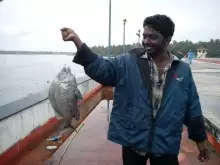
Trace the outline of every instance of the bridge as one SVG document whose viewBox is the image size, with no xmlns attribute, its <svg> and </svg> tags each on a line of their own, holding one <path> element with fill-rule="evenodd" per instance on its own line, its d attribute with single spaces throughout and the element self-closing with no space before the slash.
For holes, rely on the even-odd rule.
<svg viewBox="0 0 220 165">
<path fill-rule="evenodd" d="M 46 150 L 47 142 L 43 142 L 34 149 L 27 152 L 18 159 L 14 160 L 10 165 L 27 165 L 31 164 L 38 165 L 64 165 L 68 164 L 77 165 L 122 165 L 121 152 L 121 148 L 122 147 L 107 140 L 108 120 L 108 116 L 106 100 L 109 96 L 104 93 L 109 90 L 103 90 L 102 96 L 105 100 L 101 101 L 99 104 L 83 122 L 78 128 L 78 133 L 74 132 L 70 134 L 66 141 L 62 145 L 57 142 L 53 142 L 53 145 L 57 144 L 58 148 L 55 152 Z M 214 150 L 211 150 L 211 158 L 209 162 L 205 163 L 201 163 L 197 160 L 198 152 L 195 143 L 188 139 L 186 128 L 183 130 L 181 146 L 180 152 L 178 157 L 179 159 L 180 165 L 220 165 L 220 142 L 219 144 L 220 137 L 220 113 L 219 109 L 220 101 L 220 64 L 201 61 L 194 60 L 192 66 L 191 66 L 200 97 L 206 125 L 209 141 Z M 99 92 L 100 88 L 96 88 L 94 92 L 90 93 L 93 97 L 93 101 L 97 99 L 101 95 Z M 95 93 L 98 93 L 96 98 Z M 57 133 L 53 133 L 54 136 Z"/>
</svg>

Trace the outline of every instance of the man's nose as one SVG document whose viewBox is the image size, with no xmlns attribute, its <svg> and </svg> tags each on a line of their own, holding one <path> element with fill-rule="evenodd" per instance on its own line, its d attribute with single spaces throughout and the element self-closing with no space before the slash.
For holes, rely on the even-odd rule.
<svg viewBox="0 0 220 165">
<path fill-rule="evenodd" d="M 144 40 L 143 38 L 143 44 L 146 45 L 150 44 L 150 42 L 149 38 L 145 38 Z"/>
</svg>

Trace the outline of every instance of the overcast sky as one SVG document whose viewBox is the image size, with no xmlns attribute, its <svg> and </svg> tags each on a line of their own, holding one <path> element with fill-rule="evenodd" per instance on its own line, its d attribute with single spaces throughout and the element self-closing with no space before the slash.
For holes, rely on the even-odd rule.
<svg viewBox="0 0 220 165">
<path fill-rule="evenodd" d="M 108 42 L 108 6 L 109 0 L 5 0 L 0 3 L 0 50 L 42 50 L 65 51 L 75 51 L 75 46 L 71 43 L 65 43 L 62 41 L 59 29 L 64 26 L 73 28 L 78 35 L 90 46 L 99 45 L 107 46 Z M 145 17 L 156 14 L 166 14 L 172 18 L 176 25 L 176 30 L 173 39 L 178 41 L 187 39 L 193 41 L 206 40 L 220 38 L 220 9 L 220 0 L 150 0 L 112 0 L 112 44 L 122 44 L 123 40 L 123 25 L 122 21 L 125 17 L 127 19 L 126 30 L 126 43 L 133 43 L 137 41 L 136 33 L 140 28 L 142 32 L 142 23 Z"/>
</svg>

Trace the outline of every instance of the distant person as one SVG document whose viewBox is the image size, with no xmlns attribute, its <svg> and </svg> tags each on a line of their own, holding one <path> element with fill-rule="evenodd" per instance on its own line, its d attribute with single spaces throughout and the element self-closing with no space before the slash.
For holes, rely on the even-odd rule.
<svg viewBox="0 0 220 165">
<path fill-rule="evenodd" d="M 190 50 L 189 51 L 187 54 L 187 58 L 190 65 L 192 64 L 192 61 L 194 57 L 194 53 Z"/>
<path fill-rule="evenodd" d="M 145 165 L 148 159 L 151 165 L 179 165 L 178 161 L 178 157 L 182 132 L 184 123 L 188 128 L 189 138 L 196 142 L 200 153 L 198 159 L 203 162 L 208 161 L 210 156 L 207 146 L 207 137 L 199 98 L 196 86 L 189 65 L 179 59 L 168 51 L 168 46 L 174 33 L 175 26 L 173 21 L 165 15 L 154 15 L 144 19 L 143 26 L 144 30 L 142 43 L 144 48 L 136 48 L 125 55 L 120 55 L 108 60 L 94 53 L 86 44 L 82 42 L 77 34 L 70 28 L 61 28 L 62 36 L 64 41 L 73 41 L 78 49 L 73 61 L 74 62 L 83 66 L 86 74 L 101 84 L 115 87 L 114 94 L 114 99 L 108 133 L 108 139 L 123 146 L 122 151 L 123 165 Z"/>
</svg>

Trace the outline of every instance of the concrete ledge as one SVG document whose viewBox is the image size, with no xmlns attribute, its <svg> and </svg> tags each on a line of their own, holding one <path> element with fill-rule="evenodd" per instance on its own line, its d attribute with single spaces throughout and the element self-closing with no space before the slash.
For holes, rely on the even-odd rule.
<svg viewBox="0 0 220 165">
<path fill-rule="evenodd" d="M 26 97 L 16 101 L 10 103 L 2 106 L 0 106 L 0 121 L 4 119 L 22 111 L 43 101 L 47 99 L 48 99 L 48 94 L 49 88 L 48 90 L 42 91 L 38 93 L 30 95 L 29 95 Z M 78 85 L 82 84 L 87 81 L 91 80 L 92 79 L 87 76 L 82 76 L 84 77 L 77 78 L 77 83 Z"/>
<path fill-rule="evenodd" d="M 220 59 L 216 58 L 216 59 L 202 58 L 196 58 L 195 60 L 203 62 L 214 63 L 216 64 L 220 64 Z"/>
<path fill-rule="evenodd" d="M 36 147 L 52 133 L 56 129 L 62 124 L 62 120 L 58 120 L 54 117 L 52 117 L 45 123 L 41 125 L 40 125 L 33 130 L 26 136 L 15 143 L 6 150 L 0 155 L 0 164 L 3 165 L 7 165 L 12 163 L 10 162 L 15 162 L 21 159 L 22 156 L 27 152 L 34 149 Z M 80 125 L 99 103 L 102 100 L 103 96 L 102 97 L 103 91 L 103 87 L 100 85 L 96 86 L 96 87 L 92 89 L 87 93 L 83 96 L 83 100 L 79 102 L 80 108 L 80 120 L 73 120 L 72 123 L 73 126 L 76 127 Z M 43 145 L 43 149 L 40 151 L 48 152 L 48 151 L 45 147 L 45 146 L 47 144 Z M 44 157 L 44 153 L 39 153 L 39 155 L 43 155 Z M 35 163 L 33 159 L 33 163 Z M 0 148 L 1 150 L 1 145 Z M 19 151 L 18 149 L 19 146 Z"/>
<path fill-rule="evenodd" d="M 0 154 L 0 158 L 2 155 L 4 159 L 0 159 L 0 163 L 1 165 L 3 160 L 7 160 L 10 155 L 3 156 L 6 151 L 9 150 L 10 153 L 12 153 L 11 155 L 17 154 L 22 152 L 22 148 L 30 148 L 27 146 L 36 146 L 35 144 L 39 142 L 39 138 L 47 136 L 52 130 L 53 125 L 56 125 L 55 113 L 48 99 L 48 90 L 47 90 L 31 96 L 8 104 L 1 107 L 0 119 L 0 137 L 1 141 L 0 146 Z M 84 99 L 88 97 L 87 93 L 90 93 L 96 89 L 99 84 L 87 76 L 77 79 L 78 87 Z M 86 110 L 83 109 L 82 113 L 87 115 L 88 109 Z"/>
<path fill-rule="evenodd" d="M 218 119 L 214 116 L 213 115 L 212 113 L 204 113 L 204 117 L 206 129 L 217 139 L 219 139 L 220 142 L 220 120 Z"/>
<path fill-rule="evenodd" d="M 204 119 L 207 132 L 208 136 L 208 140 L 217 153 L 219 153 L 220 155 L 220 120 L 215 117 L 212 113 L 204 113 L 203 116 L 204 114 Z"/>
</svg>

